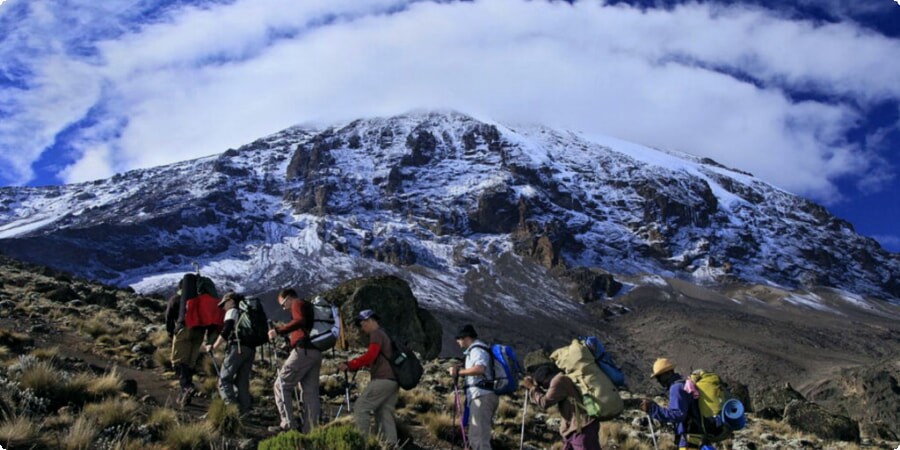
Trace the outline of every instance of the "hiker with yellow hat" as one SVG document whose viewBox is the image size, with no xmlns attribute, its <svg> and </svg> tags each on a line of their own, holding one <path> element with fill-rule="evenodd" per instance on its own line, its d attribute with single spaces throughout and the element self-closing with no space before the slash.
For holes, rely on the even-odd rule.
<svg viewBox="0 0 900 450">
<path fill-rule="evenodd" d="M 663 407 L 648 399 L 641 400 L 640 409 L 648 414 L 649 418 L 664 423 L 672 423 L 675 429 L 675 438 L 679 449 L 698 448 L 689 445 L 687 438 L 687 426 L 691 412 L 693 399 L 691 395 L 684 389 L 684 378 L 675 372 L 675 363 L 668 358 L 659 358 L 654 362 L 651 377 L 657 380 L 663 387 L 667 389 L 669 398 L 668 407 Z"/>
</svg>

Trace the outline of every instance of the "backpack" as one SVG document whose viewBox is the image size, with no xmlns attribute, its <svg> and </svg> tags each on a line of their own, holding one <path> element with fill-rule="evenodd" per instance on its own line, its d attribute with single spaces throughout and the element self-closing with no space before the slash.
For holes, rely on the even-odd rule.
<svg viewBox="0 0 900 450">
<path fill-rule="evenodd" d="M 508 395 L 514 393 L 518 388 L 518 379 L 523 370 L 512 348 L 506 345 L 498 344 L 493 344 L 489 349 L 486 345 L 476 344 L 472 347 L 480 348 L 486 351 L 490 357 L 490 366 L 486 372 L 485 383 L 478 387 L 491 390 L 498 395 Z"/>
<path fill-rule="evenodd" d="M 250 298 L 248 299 L 241 299 L 238 303 L 239 316 L 236 322 L 235 336 L 239 345 L 245 345 L 255 348 L 268 342 L 268 319 L 261 302 L 258 298 Z"/>
<path fill-rule="evenodd" d="M 312 301 L 313 319 L 313 325 L 309 333 L 309 341 L 312 346 L 321 351 L 325 351 L 334 347 L 340 334 L 340 321 L 338 307 L 328 304 L 325 300 L 318 296 Z"/>
<path fill-rule="evenodd" d="M 593 354 L 580 340 L 574 339 L 570 345 L 556 350 L 549 356 L 554 362 L 576 385 L 582 393 L 582 401 L 580 405 L 588 416 L 601 420 L 609 420 L 621 414 L 624 409 L 624 403 L 612 382 L 595 362 Z"/>
<path fill-rule="evenodd" d="M 726 418 L 723 412 L 723 407 L 728 396 L 726 392 L 725 385 L 717 374 L 699 369 L 692 372 L 690 377 L 699 392 L 699 397 L 696 401 L 700 421 L 698 425 L 705 438 L 713 442 L 721 441 L 730 437 L 732 429 L 727 425 Z M 743 414 L 743 407 L 739 413 Z"/>
<path fill-rule="evenodd" d="M 178 322 L 188 328 L 212 326 L 221 327 L 225 315 L 218 307 L 218 293 L 212 279 L 193 273 L 187 273 L 182 279 L 178 293 L 180 300 Z"/>
<path fill-rule="evenodd" d="M 424 372 L 423 366 L 413 351 L 412 351 L 405 345 L 398 342 L 393 338 L 389 336 L 392 350 L 392 358 L 386 358 L 393 371 L 399 385 L 402 389 L 409 390 L 415 388 L 418 384 Z"/>
<path fill-rule="evenodd" d="M 619 367 L 614 362 L 611 355 L 605 351 L 604 346 L 596 336 L 578 338 L 593 352 L 594 359 L 599 367 L 616 387 L 625 387 L 626 384 L 624 375 Z"/>
</svg>

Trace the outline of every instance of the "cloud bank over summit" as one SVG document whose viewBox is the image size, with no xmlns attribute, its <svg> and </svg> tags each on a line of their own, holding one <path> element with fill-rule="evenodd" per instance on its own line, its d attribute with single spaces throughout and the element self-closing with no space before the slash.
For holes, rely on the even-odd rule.
<svg viewBox="0 0 900 450">
<path fill-rule="evenodd" d="M 846 139 L 870 108 L 900 99 L 900 42 L 850 22 L 824 23 L 792 19 L 760 8 L 688 4 L 666 9 L 641 9 L 623 5 L 506 0 L 462 2 L 328 0 L 324 1 L 254 0 L 158 3 L 153 5 L 136 0 L 37 2 L 8 0 L 0 11 L 0 152 L 2 184 L 27 184 L 42 176 L 68 182 L 96 179 L 129 169 L 153 166 L 224 151 L 294 124 L 391 115 L 418 108 L 451 108 L 498 121 L 538 123 L 711 157 L 791 191 L 828 203 L 842 198 L 838 183 L 849 179 L 862 189 L 878 190 L 894 176 L 873 132 L 865 145 Z M 879 132 L 897 129 L 895 122 Z"/>
</svg>

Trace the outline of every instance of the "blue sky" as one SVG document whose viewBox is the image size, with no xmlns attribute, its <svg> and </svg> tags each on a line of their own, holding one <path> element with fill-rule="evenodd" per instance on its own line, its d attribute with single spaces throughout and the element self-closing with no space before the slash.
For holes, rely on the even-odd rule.
<svg viewBox="0 0 900 450">
<path fill-rule="evenodd" d="M 449 108 L 504 122 L 535 122 L 696 154 L 748 171 L 777 186 L 818 202 L 894 252 L 900 249 L 900 51 L 900 5 L 895 0 L 607 1 L 482 0 L 478 1 L 320 0 L 0 0 L 0 185 L 43 185 L 99 179 L 130 169 L 159 165 L 220 152 L 300 122 L 327 122 L 399 113 L 418 108 Z"/>
</svg>

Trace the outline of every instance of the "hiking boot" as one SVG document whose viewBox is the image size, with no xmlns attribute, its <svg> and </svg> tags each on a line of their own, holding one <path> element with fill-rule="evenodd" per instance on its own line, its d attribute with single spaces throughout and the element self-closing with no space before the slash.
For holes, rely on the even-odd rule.
<svg viewBox="0 0 900 450">
<path fill-rule="evenodd" d="M 283 427 L 279 425 L 274 425 L 276 426 L 271 426 L 267 427 L 267 431 L 270 433 L 280 433 L 289 431 L 292 428 L 288 427 Z"/>
</svg>

